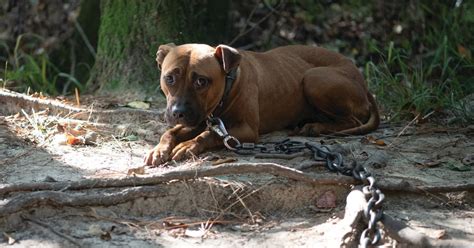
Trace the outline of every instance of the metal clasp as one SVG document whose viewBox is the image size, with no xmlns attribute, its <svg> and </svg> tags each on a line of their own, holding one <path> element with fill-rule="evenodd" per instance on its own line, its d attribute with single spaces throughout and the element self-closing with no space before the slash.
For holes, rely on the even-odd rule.
<svg viewBox="0 0 474 248">
<path fill-rule="evenodd" d="M 220 118 L 216 117 L 209 117 L 206 122 L 206 123 L 210 130 L 216 133 L 219 137 L 223 139 L 223 142 L 226 148 L 233 151 L 237 150 L 237 147 L 240 147 L 240 143 L 238 139 L 233 136 L 229 135 L 222 120 Z M 235 143 L 232 147 L 231 142 Z"/>
</svg>

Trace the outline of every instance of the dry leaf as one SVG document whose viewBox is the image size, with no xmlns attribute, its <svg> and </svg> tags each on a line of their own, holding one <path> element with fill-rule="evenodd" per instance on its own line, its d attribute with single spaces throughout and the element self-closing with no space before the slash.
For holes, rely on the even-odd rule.
<svg viewBox="0 0 474 248">
<path fill-rule="evenodd" d="M 216 160 L 212 162 L 213 167 L 214 166 L 226 163 L 236 162 L 239 159 L 231 157 L 227 157 L 225 158 L 221 158 Z"/>
<path fill-rule="evenodd" d="M 3 232 L 3 234 L 4 240 L 9 244 L 7 245 L 11 245 L 15 243 L 16 241 L 16 239 L 15 239 L 9 234 L 5 232 Z"/>
<path fill-rule="evenodd" d="M 127 103 L 127 105 L 126 106 L 137 109 L 148 109 L 150 108 L 150 104 L 145 102 L 139 101 L 134 101 Z"/>
<path fill-rule="evenodd" d="M 141 166 L 141 167 L 134 168 L 130 168 L 127 173 L 127 175 L 132 175 L 136 174 L 137 175 L 141 175 L 145 174 L 145 166 Z"/>
<path fill-rule="evenodd" d="M 461 57 L 465 57 L 466 58 L 471 59 L 471 51 L 465 47 L 461 45 L 459 45 L 457 46 L 458 52 L 461 56 Z"/>
<path fill-rule="evenodd" d="M 367 136 L 366 136 L 361 139 L 361 143 L 366 144 L 374 144 L 380 146 L 386 146 L 386 144 L 383 140 L 375 138 L 374 136 L 369 135 Z"/>
<path fill-rule="evenodd" d="M 82 137 L 77 137 L 73 135 L 68 133 L 69 134 L 66 134 L 67 141 L 65 142 L 69 145 L 77 145 L 84 144 L 84 141 Z"/>
<path fill-rule="evenodd" d="M 65 126 L 59 123 L 56 125 L 56 127 L 57 131 L 61 133 L 64 133 L 66 130 Z"/>
<path fill-rule="evenodd" d="M 436 239 L 441 239 L 445 238 L 446 234 L 446 230 L 442 229 L 444 230 L 437 230 L 433 232 L 434 235 Z"/>
<path fill-rule="evenodd" d="M 438 160 L 426 160 L 422 162 L 418 162 L 416 163 L 419 167 L 424 168 L 432 168 L 437 166 L 441 164 L 442 162 Z"/>
<path fill-rule="evenodd" d="M 319 196 L 316 202 L 316 206 L 319 208 L 327 209 L 328 208 L 335 208 L 336 206 L 336 196 L 334 192 L 332 191 L 327 191 L 320 196 Z"/>
<path fill-rule="evenodd" d="M 108 232 L 103 232 L 100 236 L 101 239 L 106 241 L 110 241 L 111 239 L 112 238 L 110 233 Z"/>
</svg>

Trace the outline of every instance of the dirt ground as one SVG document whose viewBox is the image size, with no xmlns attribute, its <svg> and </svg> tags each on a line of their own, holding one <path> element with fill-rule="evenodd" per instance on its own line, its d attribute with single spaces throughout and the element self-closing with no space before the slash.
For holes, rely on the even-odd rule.
<svg viewBox="0 0 474 248">
<path fill-rule="evenodd" d="M 199 157 L 157 168 L 142 167 L 142 159 L 146 152 L 155 145 L 166 126 L 159 118 L 163 102 L 154 102 L 149 110 L 126 107 L 128 101 L 83 97 L 82 108 L 100 111 L 83 113 L 75 110 L 72 103 L 55 101 L 52 105 L 45 104 L 47 99 L 25 97 L 18 99 L 4 91 L 0 98 L 0 227 L 4 238 L 0 246 L 23 247 L 53 247 L 90 246 L 111 247 L 122 246 L 145 247 L 316 247 L 354 246 L 355 242 L 347 241 L 347 224 L 343 221 L 346 198 L 351 189 L 346 180 L 339 183 L 315 184 L 275 175 L 271 173 L 252 173 L 206 177 L 183 180 L 177 179 L 158 184 L 121 187 L 74 190 L 67 188 L 55 191 L 40 190 L 26 191 L 1 191 L 13 185 L 66 182 L 71 183 L 92 179 L 103 180 L 127 178 L 136 179 L 154 176 L 181 169 L 186 170 L 220 166 L 225 164 L 272 163 L 298 169 L 320 181 L 344 177 L 328 172 L 322 165 L 315 165 L 309 152 L 291 159 L 259 158 L 238 155 L 223 150 L 206 153 Z M 474 127 L 442 127 L 425 124 L 407 123 L 403 125 L 384 125 L 375 132 L 365 136 L 312 138 L 291 136 L 292 140 L 321 143 L 343 154 L 345 159 L 364 164 L 380 184 L 386 198 L 383 207 L 384 213 L 407 224 L 417 231 L 435 239 L 474 242 L 474 172 L 472 166 L 474 159 Z M 11 211 L 13 204 L 24 199 L 35 199 L 48 193 L 56 193 L 65 199 L 63 203 L 45 198 Z M 143 194 L 148 189 L 147 194 L 132 197 L 114 204 L 102 204 L 111 195 L 125 195 L 134 190 Z M 260 141 L 279 141 L 288 137 L 288 133 L 283 131 L 264 135 Z M 382 241 L 383 246 L 407 247 L 386 234 Z M 98 134 L 89 144 L 82 144 L 79 138 L 91 133 Z M 95 199 L 73 202 L 67 199 Z M 72 109 L 62 109 L 63 103 Z"/>
</svg>

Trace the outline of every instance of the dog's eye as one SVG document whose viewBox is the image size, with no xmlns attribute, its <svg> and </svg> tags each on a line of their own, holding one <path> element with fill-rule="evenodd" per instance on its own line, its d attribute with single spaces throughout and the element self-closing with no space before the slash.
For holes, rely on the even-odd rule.
<svg viewBox="0 0 474 248">
<path fill-rule="evenodd" d="M 202 88 L 208 85 L 208 79 L 207 79 L 203 77 L 198 77 L 194 83 L 195 88 L 200 89 L 198 88 Z"/>
<path fill-rule="evenodd" d="M 175 79 L 174 76 L 170 75 L 168 75 L 164 77 L 165 82 L 169 85 L 173 85 L 175 83 Z"/>
</svg>

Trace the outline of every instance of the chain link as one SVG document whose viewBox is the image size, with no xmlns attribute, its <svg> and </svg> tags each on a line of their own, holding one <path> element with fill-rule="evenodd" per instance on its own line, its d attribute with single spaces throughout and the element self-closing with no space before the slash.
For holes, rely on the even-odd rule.
<svg viewBox="0 0 474 248">
<path fill-rule="evenodd" d="M 364 248 L 370 245 L 376 245 L 381 239 L 381 232 L 377 224 L 383 217 L 382 203 L 385 197 L 381 190 L 376 187 L 375 183 L 375 179 L 368 170 L 364 166 L 353 161 L 349 165 L 345 164 L 341 153 L 331 151 L 329 147 L 310 142 L 300 142 L 287 139 L 280 142 L 252 143 L 241 143 L 234 137 L 229 135 L 221 119 L 216 117 L 210 117 L 207 122 L 209 128 L 222 138 L 225 146 L 230 150 L 242 155 L 270 154 L 289 155 L 308 149 L 312 152 L 313 159 L 318 160 L 324 159 L 326 162 L 325 166 L 329 171 L 339 173 L 346 176 L 350 176 L 362 182 L 367 186 L 362 187 L 362 191 L 368 200 L 363 212 L 368 224 L 361 234 L 360 241 L 360 245 Z M 229 141 L 232 140 L 236 145 L 230 146 Z"/>
</svg>

